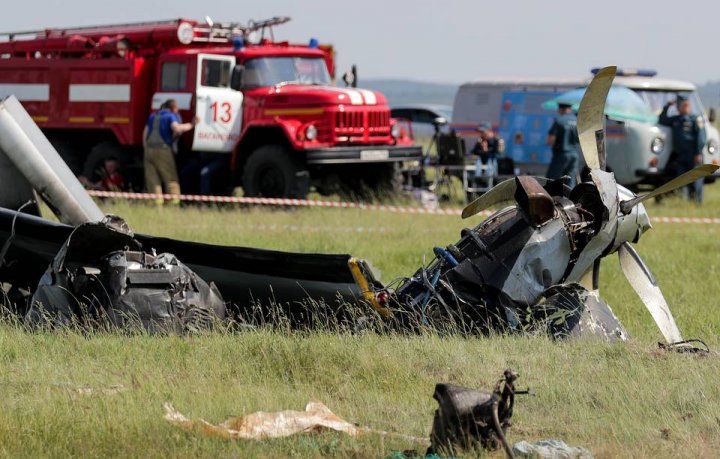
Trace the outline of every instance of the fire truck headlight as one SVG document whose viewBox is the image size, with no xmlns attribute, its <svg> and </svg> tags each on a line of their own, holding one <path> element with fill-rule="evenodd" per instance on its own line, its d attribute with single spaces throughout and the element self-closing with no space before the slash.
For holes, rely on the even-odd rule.
<svg viewBox="0 0 720 459">
<path fill-rule="evenodd" d="M 718 145 L 716 141 L 712 139 L 708 141 L 707 145 L 708 153 L 712 155 L 713 155 L 718 152 Z"/>
<path fill-rule="evenodd" d="M 316 139 L 317 137 L 317 129 L 314 125 L 310 124 L 311 125 L 308 125 L 305 131 L 305 135 L 306 139 L 311 141 Z"/>
<path fill-rule="evenodd" d="M 390 132 L 392 137 L 397 139 L 400 135 L 400 127 L 398 124 L 394 124 L 391 126 L 391 130 Z"/>
<path fill-rule="evenodd" d="M 659 154 L 663 151 L 665 143 L 664 139 L 661 137 L 657 137 L 652 140 L 650 147 L 651 151 L 655 154 Z"/>
</svg>

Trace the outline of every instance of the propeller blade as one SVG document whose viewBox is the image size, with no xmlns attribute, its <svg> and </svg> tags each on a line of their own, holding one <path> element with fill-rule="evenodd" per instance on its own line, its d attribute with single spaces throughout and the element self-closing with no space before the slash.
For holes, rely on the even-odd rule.
<svg viewBox="0 0 720 459">
<path fill-rule="evenodd" d="M 682 337 L 663 295 L 659 288 L 653 275 L 635 250 L 629 243 L 625 242 L 620 247 L 618 251 L 621 268 L 630 284 L 648 309 L 663 335 L 666 341 L 670 344 L 682 341 Z"/>
<path fill-rule="evenodd" d="M 600 169 L 605 170 L 605 116 L 604 112 L 606 100 L 608 94 L 617 70 L 616 66 L 611 66 L 600 69 L 588 86 L 580 104 L 577 119 L 578 134 L 581 148 L 586 164 L 591 170 Z"/>
<path fill-rule="evenodd" d="M 514 201 L 517 187 L 515 179 L 511 178 L 500 183 L 476 199 L 465 207 L 462 212 L 462 218 L 467 218 L 476 214 L 497 204 L 505 202 Z M 549 180 L 543 177 L 534 177 L 543 187 Z"/>
<path fill-rule="evenodd" d="M 663 185 L 648 193 L 620 203 L 620 208 L 623 214 L 628 214 L 635 205 L 654 197 L 688 185 L 697 180 L 705 177 L 711 175 L 720 168 L 718 165 L 704 164 L 693 169 L 671 180 Z"/>
</svg>

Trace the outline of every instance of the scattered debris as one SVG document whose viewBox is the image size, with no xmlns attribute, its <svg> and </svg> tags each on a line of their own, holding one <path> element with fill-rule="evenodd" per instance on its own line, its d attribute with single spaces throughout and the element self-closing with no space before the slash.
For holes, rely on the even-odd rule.
<svg viewBox="0 0 720 459">
<path fill-rule="evenodd" d="M 337 431 L 356 437 L 369 433 L 384 436 L 390 436 L 414 442 L 427 443 L 427 439 L 361 427 L 344 420 L 332 412 L 326 405 L 318 401 L 309 401 L 304 411 L 289 410 L 277 412 L 258 412 L 243 416 L 230 418 L 217 426 L 202 419 L 192 420 L 179 413 L 170 403 L 165 403 L 165 419 L 170 422 L 189 431 L 198 431 L 206 435 L 227 439 L 250 440 L 261 440 L 285 437 L 303 433 L 315 433 L 325 431 Z"/>
<path fill-rule="evenodd" d="M 463 331 L 472 333 L 545 331 L 554 338 L 596 336 L 611 341 L 628 339 L 628 334 L 610 308 L 599 296 L 598 288 L 601 258 L 617 252 L 623 273 L 651 314 L 669 347 L 675 350 L 695 350 L 695 342 L 683 339 L 663 295 L 649 269 L 632 246 L 651 226 L 643 202 L 686 185 L 718 171 L 718 165 L 702 165 L 639 197 L 617 183 L 614 174 L 605 170 L 605 101 L 617 69 L 608 66 L 598 72 L 588 87 L 578 113 L 579 140 L 587 166 L 583 172 L 581 183 L 571 189 L 563 179 L 549 180 L 541 177 L 521 176 L 502 182 L 468 205 L 462 214 L 465 219 L 498 204 L 510 203 L 475 227 L 462 230 L 459 241 L 444 248 L 434 247 L 435 259 L 426 267 L 422 267 L 412 276 L 401 281 L 397 287 L 375 293 L 390 299 L 388 308 L 395 311 L 392 318 L 402 330 L 448 323 Z"/>
<path fill-rule="evenodd" d="M 642 202 L 674 190 L 716 172 L 720 165 L 702 165 L 639 197 L 617 183 L 612 172 L 605 171 L 604 103 L 616 72 L 614 66 L 599 70 L 587 89 L 578 114 L 579 139 L 587 167 L 580 183 L 571 190 L 563 181 L 522 175 L 498 184 L 464 209 L 465 218 L 501 203 L 512 202 L 474 228 L 464 229 L 459 242 L 434 249 L 435 261 L 392 286 L 381 285 L 366 262 L 346 255 L 296 254 L 237 247 L 225 247 L 146 236 L 134 237 L 98 222 L 103 215 L 16 99 L 10 98 L 0 104 L 0 126 L 13 135 L 0 142 L 6 158 L 24 177 L 25 192 L 0 202 L 14 205 L 28 196 L 30 184 L 62 220 L 75 225 L 75 229 L 0 208 L 0 282 L 13 285 L 5 295 L 13 301 L 24 298 L 23 290 L 38 285 L 27 318 L 32 323 L 48 323 L 45 314 L 50 313 L 50 323 L 66 323 L 71 318 L 99 312 L 113 325 L 123 327 L 131 323 L 124 314 L 136 315 L 145 327 L 152 330 L 156 321 L 173 329 L 193 328 L 197 318 L 203 327 L 209 316 L 224 317 L 219 294 L 245 312 L 260 304 L 260 319 L 270 318 L 279 304 L 292 326 L 313 327 L 321 315 L 345 324 L 361 320 L 349 310 L 359 306 L 367 318 L 370 307 L 389 324 L 403 331 L 452 325 L 451 331 L 469 332 L 544 331 L 555 338 L 598 336 L 610 341 L 627 339 L 627 332 L 597 291 L 601 257 L 618 253 L 622 271 L 657 323 L 670 350 L 697 350 L 696 341 L 683 339 L 663 295 L 646 265 L 632 246 L 651 225 Z M 41 274 L 51 259 L 51 267 Z"/>
<path fill-rule="evenodd" d="M 304 411 L 257 412 L 244 416 L 231 418 L 218 425 L 213 425 L 202 419 L 196 420 L 189 419 L 180 413 L 169 403 L 165 404 L 165 419 L 172 423 L 190 431 L 198 430 L 207 435 L 229 439 L 260 440 L 290 436 L 301 433 L 311 433 L 326 430 L 332 430 L 345 433 L 351 436 L 361 436 L 364 430 L 340 418 L 321 402 L 311 401 L 306 406 Z"/>
<path fill-rule="evenodd" d="M 563 441 L 551 439 L 552 440 L 542 440 L 532 443 L 525 441 L 518 442 L 513 445 L 512 450 L 516 457 L 539 459 L 593 459 L 594 457 L 590 451 L 581 447 L 572 447 L 568 445 Z"/>
<path fill-rule="evenodd" d="M 144 252 L 126 222 L 118 217 L 108 216 L 98 223 L 86 223 L 78 226 L 67 239 L 40 281 L 32 299 L 30 308 L 25 317 L 26 323 L 32 326 L 65 326 L 73 324 L 96 325 L 129 328 L 140 326 L 149 331 L 194 331 L 212 326 L 215 320 L 225 318 L 226 310 L 222 297 L 213 283 L 208 284 L 170 253 L 157 254 Z"/>
<path fill-rule="evenodd" d="M 513 411 L 515 394 L 528 394 L 528 391 L 515 391 L 514 382 L 519 376 L 510 370 L 506 370 L 492 392 L 488 392 L 447 384 L 437 384 L 433 397 L 438 401 L 439 406 L 435 413 L 430 437 L 431 443 L 428 453 L 453 456 L 464 451 L 478 451 L 482 449 L 495 450 L 502 446 L 509 457 L 514 457 L 505 437 L 505 433 L 509 426 Z"/>
</svg>

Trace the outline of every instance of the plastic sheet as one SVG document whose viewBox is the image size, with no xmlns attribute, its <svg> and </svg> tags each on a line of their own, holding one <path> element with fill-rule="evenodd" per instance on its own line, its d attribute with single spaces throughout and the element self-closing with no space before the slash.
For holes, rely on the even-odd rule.
<svg viewBox="0 0 720 459">
<path fill-rule="evenodd" d="M 204 434 L 228 439 L 259 440 L 286 437 L 302 433 L 312 433 L 330 430 L 346 433 L 351 436 L 357 437 L 369 431 L 344 420 L 335 414 L 323 403 L 316 401 L 310 401 L 306 406 L 304 411 L 289 410 L 276 412 L 258 412 L 243 416 L 230 418 L 217 426 L 202 419 L 193 420 L 186 417 L 179 412 L 169 403 L 165 404 L 165 419 L 171 423 L 190 431 L 200 431 Z"/>
<path fill-rule="evenodd" d="M 526 441 L 521 441 L 514 444 L 512 450 L 515 455 L 519 458 L 554 459 L 593 459 L 594 457 L 590 451 L 581 447 L 571 447 L 564 442 L 559 440 L 542 440 L 534 443 L 530 443 Z"/>
</svg>

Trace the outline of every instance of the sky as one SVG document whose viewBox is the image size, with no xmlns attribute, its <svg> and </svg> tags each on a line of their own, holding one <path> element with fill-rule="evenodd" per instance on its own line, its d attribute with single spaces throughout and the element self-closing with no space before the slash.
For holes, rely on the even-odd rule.
<svg viewBox="0 0 720 459">
<path fill-rule="evenodd" d="M 3 13 L 0 17 L 0 31 L 179 18 L 201 19 L 208 15 L 215 21 L 247 22 L 276 16 L 291 16 L 292 22 L 276 28 L 276 38 L 304 42 L 315 36 L 321 43 L 331 43 L 336 47 L 339 75 L 353 64 L 358 66 L 359 78 L 392 78 L 444 83 L 459 83 L 481 77 L 496 76 L 586 76 L 592 67 L 614 65 L 622 67 L 656 69 L 661 76 L 701 83 L 720 80 L 720 54 L 717 50 L 720 27 L 720 1 L 619 0 L 503 0 L 491 2 L 479 0 L 384 0 L 326 1 L 316 0 L 205 0 L 144 1 L 138 0 L 60 0 L 22 1 L 4 0 Z"/>
</svg>

